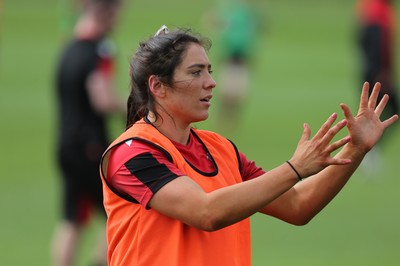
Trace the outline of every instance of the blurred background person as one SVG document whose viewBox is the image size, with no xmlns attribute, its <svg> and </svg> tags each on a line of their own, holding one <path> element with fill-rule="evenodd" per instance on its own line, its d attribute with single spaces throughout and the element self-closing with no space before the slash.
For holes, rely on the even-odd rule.
<svg viewBox="0 0 400 266">
<path fill-rule="evenodd" d="M 253 52 L 260 32 L 261 18 L 254 1 L 250 0 L 218 0 L 216 8 L 207 13 L 205 19 L 208 24 L 212 23 L 212 28 L 217 28 L 217 36 L 216 41 L 220 48 L 220 64 L 218 68 L 217 78 L 219 82 L 218 98 L 220 104 L 218 112 L 218 124 L 229 127 L 226 129 L 232 129 L 232 126 L 238 124 L 241 108 L 245 102 L 250 84 L 250 73 L 249 69 L 251 64 Z"/>
<path fill-rule="evenodd" d="M 126 114 L 125 103 L 118 98 L 114 84 L 115 78 L 113 65 L 115 60 L 115 47 L 108 37 L 116 25 L 121 6 L 121 0 L 87 0 L 83 2 L 82 12 L 77 20 L 72 38 L 63 49 L 56 72 L 56 85 L 59 110 L 59 122 L 57 150 L 57 157 L 62 179 L 62 218 L 55 229 L 52 244 L 52 253 L 53 265 L 73 265 L 82 230 L 96 212 L 106 219 L 102 201 L 103 201 L 101 181 L 99 175 L 99 161 L 103 152 L 109 143 L 107 131 L 107 116 L 112 113 Z M 106 265 L 107 246 L 105 236 L 105 231 L 101 230 L 93 261 L 94 265 Z"/>
<path fill-rule="evenodd" d="M 398 97 L 395 76 L 395 27 L 396 23 L 395 10 L 392 0 L 358 0 L 357 5 L 357 14 L 359 26 L 359 45 L 361 53 L 361 77 L 363 82 L 368 81 L 371 85 L 378 81 L 383 85 L 380 93 L 379 100 L 385 94 L 391 95 L 386 112 L 384 117 L 388 117 L 399 112 Z"/>
<path fill-rule="evenodd" d="M 358 22 L 358 43 L 361 59 L 361 76 L 362 82 L 367 81 L 372 85 L 379 81 L 382 85 L 378 101 L 386 94 L 390 96 L 388 104 L 383 117 L 385 119 L 395 114 L 399 113 L 398 97 L 395 74 L 395 29 L 396 21 L 394 1 L 390 0 L 358 0 L 356 3 L 356 11 Z M 379 168 L 382 162 L 379 153 L 379 148 L 388 137 L 388 133 L 392 132 L 393 128 L 384 134 L 387 135 L 381 140 L 380 145 L 375 147 L 373 151 L 369 153 L 364 161 L 363 165 L 368 167 L 368 171 Z"/>
</svg>

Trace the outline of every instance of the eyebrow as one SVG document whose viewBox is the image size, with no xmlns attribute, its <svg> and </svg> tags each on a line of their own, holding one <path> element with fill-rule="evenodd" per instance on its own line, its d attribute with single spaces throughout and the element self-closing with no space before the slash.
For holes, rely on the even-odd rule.
<svg viewBox="0 0 400 266">
<path fill-rule="evenodd" d="M 212 66 L 211 64 L 206 65 L 204 64 L 192 64 L 194 65 L 190 65 L 188 68 L 188 69 L 195 68 L 206 68 L 206 66 L 209 70 Z"/>
</svg>

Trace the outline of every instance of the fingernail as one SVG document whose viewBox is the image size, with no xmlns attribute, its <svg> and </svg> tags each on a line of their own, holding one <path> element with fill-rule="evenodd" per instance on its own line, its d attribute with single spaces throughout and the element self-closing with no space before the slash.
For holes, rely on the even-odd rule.
<svg viewBox="0 0 400 266">
<path fill-rule="evenodd" d="M 337 114 L 336 112 L 332 114 L 331 117 L 334 118 L 338 115 Z"/>
</svg>

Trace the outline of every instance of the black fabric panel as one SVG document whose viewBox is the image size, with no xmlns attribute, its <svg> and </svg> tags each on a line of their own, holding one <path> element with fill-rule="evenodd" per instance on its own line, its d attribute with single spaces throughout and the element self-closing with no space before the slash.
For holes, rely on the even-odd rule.
<svg viewBox="0 0 400 266">
<path fill-rule="evenodd" d="M 169 170 L 165 164 L 161 164 L 155 159 L 151 153 L 143 153 L 133 158 L 124 164 L 130 172 L 144 184 L 154 193 L 166 184 L 179 176 Z"/>
</svg>

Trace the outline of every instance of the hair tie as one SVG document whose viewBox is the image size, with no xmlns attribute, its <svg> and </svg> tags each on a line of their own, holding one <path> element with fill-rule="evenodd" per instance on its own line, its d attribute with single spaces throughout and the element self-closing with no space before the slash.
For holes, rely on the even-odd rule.
<svg viewBox="0 0 400 266">
<path fill-rule="evenodd" d="M 293 169 L 293 170 L 297 175 L 297 176 L 300 182 L 302 179 L 302 178 L 300 174 L 299 173 L 295 168 L 290 162 L 289 160 L 285 162 Z"/>
</svg>

